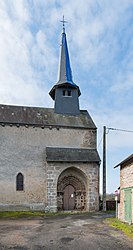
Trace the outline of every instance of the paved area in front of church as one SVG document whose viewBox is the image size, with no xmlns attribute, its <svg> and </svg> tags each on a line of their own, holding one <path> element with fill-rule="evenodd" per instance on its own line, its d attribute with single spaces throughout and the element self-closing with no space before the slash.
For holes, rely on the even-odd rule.
<svg viewBox="0 0 133 250">
<path fill-rule="evenodd" d="M 0 219 L 0 250 L 29 250 L 27 249 L 36 250 L 65 250 L 69 249 L 76 250 L 87 250 L 92 249 L 99 250 L 103 249 L 107 250 L 109 249 L 118 250 L 133 249 L 133 241 L 126 236 L 120 231 L 111 227 L 109 227 L 104 219 L 110 215 L 105 214 L 98 212 L 100 213 L 93 213 L 88 215 L 87 213 L 69 215 L 61 215 L 50 217 L 40 218 L 25 218 L 25 217 L 17 219 Z"/>
</svg>

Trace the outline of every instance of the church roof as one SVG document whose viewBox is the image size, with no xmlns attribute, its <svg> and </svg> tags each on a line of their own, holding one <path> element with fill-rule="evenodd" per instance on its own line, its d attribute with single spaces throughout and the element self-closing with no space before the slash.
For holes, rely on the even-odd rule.
<svg viewBox="0 0 133 250">
<path fill-rule="evenodd" d="M 46 147 L 46 158 L 47 162 L 100 162 L 100 158 L 96 149 L 80 148 L 66 148 L 50 147 Z"/>
<path fill-rule="evenodd" d="M 59 69 L 59 79 L 58 81 L 53 87 L 49 93 L 53 100 L 54 98 L 55 100 L 55 89 L 58 87 L 60 87 L 67 84 L 68 85 L 74 88 L 77 88 L 79 96 L 81 95 L 80 90 L 78 86 L 73 82 L 72 72 L 70 64 L 70 61 L 68 49 L 66 35 L 64 25 L 63 27 L 62 37 L 61 46 L 60 60 Z"/>
<path fill-rule="evenodd" d="M 54 113 L 54 109 L 50 108 L 36 107 L 16 106 L 8 105 L 2 105 L 1 103 L 0 108 L 0 124 L 12 124 L 26 125 L 43 126 L 47 126 L 66 127 L 85 128 L 96 129 L 96 127 L 92 119 L 89 114 L 86 110 L 81 110 L 79 115 L 67 115 Z"/>
</svg>

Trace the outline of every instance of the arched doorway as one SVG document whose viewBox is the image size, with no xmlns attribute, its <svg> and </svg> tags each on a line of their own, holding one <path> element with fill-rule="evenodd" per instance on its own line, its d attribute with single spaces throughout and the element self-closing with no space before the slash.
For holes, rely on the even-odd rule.
<svg viewBox="0 0 133 250">
<path fill-rule="evenodd" d="M 86 208 L 86 190 L 87 182 L 85 174 L 80 170 L 74 167 L 70 167 L 62 172 L 59 177 L 58 179 L 57 188 L 57 204 L 58 210 L 82 210 Z"/>
</svg>

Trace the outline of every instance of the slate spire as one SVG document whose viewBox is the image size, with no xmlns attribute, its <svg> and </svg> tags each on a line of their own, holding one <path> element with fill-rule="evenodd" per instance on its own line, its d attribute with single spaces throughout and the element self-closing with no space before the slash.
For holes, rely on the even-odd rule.
<svg viewBox="0 0 133 250">
<path fill-rule="evenodd" d="M 66 36 L 64 24 L 63 27 L 62 37 L 61 46 L 61 52 L 60 56 L 59 73 L 59 79 L 57 83 L 58 84 L 67 82 L 68 83 L 73 84 L 75 85 L 72 78 L 72 73 L 70 63 L 69 54 L 68 49 Z"/>
<path fill-rule="evenodd" d="M 52 98 L 55 102 L 55 106 L 54 108 L 56 113 L 69 114 L 71 114 L 76 115 L 80 113 L 79 106 L 79 102 L 78 97 L 79 97 L 81 93 L 79 88 L 73 81 L 72 73 L 70 63 L 69 53 L 68 50 L 66 34 L 65 30 L 65 26 L 64 23 L 67 21 L 64 21 L 64 17 L 63 16 L 63 21 L 61 21 L 63 24 L 62 38 L 61 41 L 60 58 L 59 67 L 59 71 L 58 82 L 54 85 L 49 93 Z"/>
</svg>

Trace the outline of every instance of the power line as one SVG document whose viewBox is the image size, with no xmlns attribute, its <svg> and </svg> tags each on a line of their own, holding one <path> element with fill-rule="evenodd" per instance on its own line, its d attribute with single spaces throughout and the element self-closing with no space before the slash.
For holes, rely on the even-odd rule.
<svg viewBox="0 0 133 250">
<path fill-rule="evenodd" d="M 99 142 L 98 147 L 98 149 L 101 144 L 103 139 L 103 136 L 102 136 Z"/>
<path fill-rule="evenodd" d="M 126 132 L 133 133 L 133 130 L 122 129 L 116 128 L 107 128 L 105 129 L 118 131 L 122 132 Z"/>
<path fill-rule="evenodd" d="M 110 130 L 124 132 L 133 133 L 133 130 L 122 129 L 116 128 L 106 127 L 106 134 L 108 134 Z M 103 137 L 102 136 L 98 144 L 98 148 L 99 148 L 102 142 Z"/>
</svg>

